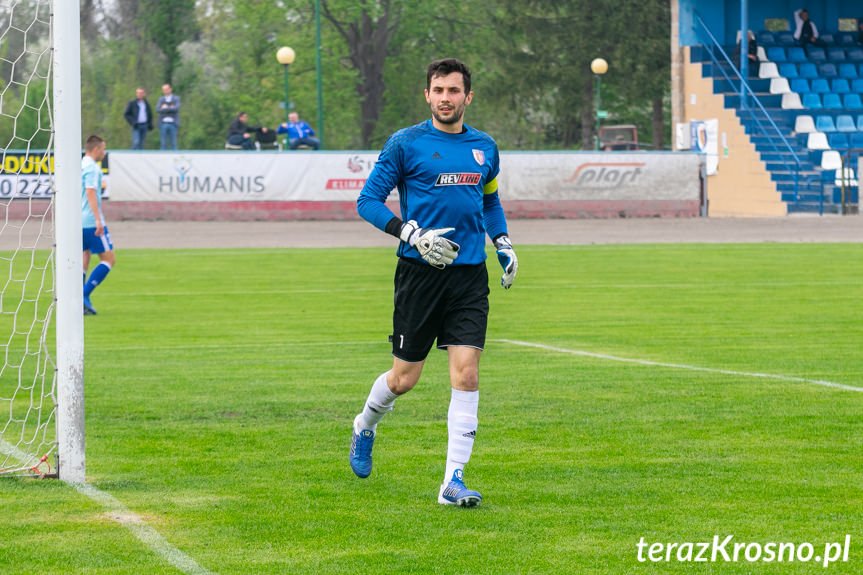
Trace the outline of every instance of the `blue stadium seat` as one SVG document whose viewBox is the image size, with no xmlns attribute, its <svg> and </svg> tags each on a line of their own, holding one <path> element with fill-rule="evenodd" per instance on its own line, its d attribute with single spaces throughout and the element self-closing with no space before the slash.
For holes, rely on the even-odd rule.
<svg viewBox="0 0 863 575">
<path fill-rule="evenodd" d="M 832 133 L 828 135 L 828 143 L 831 148 L 836 149 L 841 149 L 848 148 L 849 146 L 848 138 L 847 134 L 841 133 Z"/>
<path fill-rule="evenodd" d="M 815 93 L 821 94 L 830 92 L 830 88 L 828 80 L 821 78 L 814 78 L 811 83 L 811 91 Z"/>
<path fill-rule="evenodd" d="M 796 64 L 791 62 L 783 62 L 778 64 L 778 71 L 780 76 L 785 78 L 790 79 L 798 77 L 798 72 Z"/>
<path fill-rule="evenodd" d="M 834 34 L 826 33 L 825 34 L 821 34 L 819 37 L 825 44 L 830 45 L 834 43 L 835 39 L 833 35 Z"/>
<path fill-rule="evenodd" d="M 765 47 L 771 46 L 776 44 L 773 32 L 765 30 L 760 30 L 756 35 L 758 45 Z"/>
<path fill-rule="evenodd" d="M 808 47 L 806 51 L 809 61 L 817 62 L 821 62 L 826 61 L 827 57 L 825 52 L 823 48 L 814 46 L 812 47 Z"/>
<path fill-rule="evenodd" d="M 856 122 L 858 131 L 863 133 L 863 114 L 861 114 L 857 116 L 857 120 Z"/>
<path fill-rule="evenodd" d="M 846 94 L 850 92 L 850 86 L 848 80 L 845 78 L 834 78 L 831 82 L 831 91 L 838 94 Z"/>
<path fill-rule="evenodd" d="M 842 61 L 846 60 L 845 49 L 839 46 L 835 46 L 827 48 L 827 56 L 829 60 L 834 61 Z"/>
<path fill-rule="evenodd" d="M 845 78 L 850 80 L 858 77 L 856 65 L 852 63 L 848 62 L 844 62 L 839 64 L 838 73 L 841 78 Z"/>
<path fill-rule="evenodd" d="M 856 47 L 852 47 L 854 48 L 849 48 L 846 52 L 849 61 L 854 62 L 859 62 L 863 61 L 863 49 Z"/>
<path fill-rule="evenodd" d="M 860 94 L 863 93 L 863 78 L 858 78 L 853 80 L 852 79 L 851 90 L 852 92 Z"/>
<path fill-rule="evenodd" d="M 857 132 L 850 135 L 850 142 L 851 147 L 856 148 L 863 148 L 863 132 Z"/>
<path fill-rule="evenodd" d="M 836 131 L 841 132 L 856 132 L 857 130 L 853 117 L 851 115 L 843 114 L 839 114 L 836 119 Z"/>
<path fill-rule="evenodd" d="M 790 87 L 792 91 L 802 94 L 809 93 L 810 91 L 809 81 L 804 78 L 793 78 L 790 82 Z M 863 79 L 860 80 L 863 81 Z"/>
<path fill-rule="evenodd" d="M 815 119 L 815 126 L 817 131 L 825 133 L 829 133 L 836 132 L 836 128 L 832 115 L 818 115 Z"/>
<path fill-rule="evenodd" d="M 787 61 L 786 53 L 784 48 L 780 46 L 771 46 L 766 49 L 767 58 L 771 61 L 778 63 Z"/>
<path fill-rule="evenodd" d="M 802 47 L 796 46 L 792 46 L 787 49 L 787 57 L 788 61 L 795 62 L 802 62 L 807 61 L 807 57 L 806 53 Z"/>
<path fill-rule="evenodd" d="M 859 93 L 851 93 L 843 95 L 843 102 L 844 108 L 849 110 L 856 111 L 863 110 L 863 102 Z"/>
<path fill-rule="evenodd" d="M 811 79 L 818 77 L 818 70 L 815 64 L 810 62 L 800 63 L 799 70 L 799 76 L 804 78 Z M 863 69 L 863 64 L 861 64 L 861 69 Z"/>
<path fill-rule="evenodd" d="M 844 32 L 846 33 L 837 33 L 834 38 L 837 45 L 844 46 L 853 46 L 856 42 L 855 33 L 851 32 L 851 33 Z"/>
<path fill-rule="evenodd" d="M 775 34 L 776 43 L 781 46 L 793 46 L 797 44 L 792 33 L 788 31 L 782 31 Z"/>
<path fill-rule="evenodd" d="M 818 69 L 820 78 L 821 77 L 830 79 L 831 78 L 837 77 L 837 71 L 836 66 L 832 63 L 823 63 L 819 65 Z"/>
<path fill-rule="evenodd" d="M 807 109 L 821 109 L 823 108 L 820 96 L 815 93 L 802 94 L 802 105 Z"/>
<path fill-rule="evenodd" d="M 823 95 L 822 102 L 824 109 L 838 110 L 843 108 L 842 99 L 841 101 L 840 95 L 833 93 L 828 93 Z"/>
</svg>

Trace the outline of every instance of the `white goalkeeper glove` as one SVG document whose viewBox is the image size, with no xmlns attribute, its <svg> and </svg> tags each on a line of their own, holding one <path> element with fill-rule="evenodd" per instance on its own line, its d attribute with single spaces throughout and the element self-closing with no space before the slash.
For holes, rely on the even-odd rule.
<svg viewBox="0 0 863 575">
<path fill-rule="evenodd" d="M 410 220 L 402 225 L 400 236 L 401 240 L 416 248 L 422 258 L 436 268 L 442 269 L 456 259 L 460 245 L 442 236 L 453 231 L 456 228 L 428 229 L 420 228 L 415 220 Z"/>
<path fill-rule="evenodd" d="M 518 268 L 518 261 L 512 245 L 511 241 L 507 235 L 502 235 L 495 240 L 494 244 L 497 250 L 497 256 L 504 273 L 501 278 L 501 285 L 508 290 L 513 284 Z"/>
</svg>

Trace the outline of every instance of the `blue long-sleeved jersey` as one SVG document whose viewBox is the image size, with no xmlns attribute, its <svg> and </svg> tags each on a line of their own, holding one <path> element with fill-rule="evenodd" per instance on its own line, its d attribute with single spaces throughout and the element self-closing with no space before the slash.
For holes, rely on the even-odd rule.
<svg viewBox="0 0 863 575">
<path fill-rule="evenodd" d="M 485 233 L 493 239 L 507 232 L 506 220 L 499 198 L 496 179 L 499 172 L 499 153 L 495 141 L 485 133 L 465 125 L 461 134 L 451 134 L 435 129 L 431 120 L 400 130 L 392 135 L 386 143 L 357 201 L 359 215 L 384 232 L 395 216 L 384 204 L 393 188 L 398 188 L 402 221 L 415 220 L 421 228 L 456 228 L 445 236 L 460 245 L 459 255 L 452 265 L 474 265 L 485 261 Z M 423 261 L 416 249 L 401 241 L 398 250 L 399 256 Z"/>
</svg>

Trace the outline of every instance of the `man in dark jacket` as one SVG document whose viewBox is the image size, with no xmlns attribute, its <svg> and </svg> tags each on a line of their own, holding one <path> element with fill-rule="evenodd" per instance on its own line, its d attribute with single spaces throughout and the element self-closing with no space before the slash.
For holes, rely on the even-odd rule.
<svg viewBox="0 0 863 575">
<path fill-rule="evenodd" d="M 251 132 L 261 132 L 265 133 L 268 131 L 266 127 L 258 126 L 248 126 L 246 122 L 248 118 L 246 112 L 240 112 L 235 119 L 231 122 L 227 139 L 227 144 L 234 146 L 239 146 L 246 150 L 255 150 L 255 145 L 251 138 Z"/>
<path fill-rule="evenodd" d="M 132 129 L 132 144 L 131 149 L 136 150 L 143 150 L 147 132 L 153 130 L 152 112 L 151 108 L 146 99 L 146 94 L 143 88 L 136 89 L 136 99 L 129 101 L 123 116 L 130 125 Z"/>
</svg>

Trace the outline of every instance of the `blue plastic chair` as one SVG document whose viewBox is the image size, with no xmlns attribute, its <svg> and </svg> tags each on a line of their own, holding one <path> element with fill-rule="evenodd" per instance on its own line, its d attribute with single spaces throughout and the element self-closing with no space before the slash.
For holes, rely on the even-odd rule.
<svg viewBox="0 0 863 575">
<path fill-rule="evenodd" d="M 785 78 L 790 79 L 798 77 L 798 73 L 797 64 L 790 62 L 783 62 L 778 64 L 778 69 L 779 75 Z"/>
<path fill-rule="evenodd" d="M 815 93 L 802 94 L 802 104 L 804 108 L 811 109 L 821 109 L 823 108 L 820 96 Z"/>
<path fill-rule="evenodd" d="M 823 95 L 822 102 L 824 109 L 838 110 L 843 108 L 842 99 L 841 101 L 840 95 L 833 93 L 828 93 Z"/>
<path fill-rule="evenodd" d="M 799 70 L 799 76 L 805 78 L 809 79 L 813 79 L 818 77 L 818 70 L 817 66 L 813 63 L 810 62 L 800 63 Z M 863 68 L 863 64 L 861 64 L 861 68 Z"/>
<path fill-rule="evenodd" d="M 857 118 L 856 125 L 857 123 L 857 128 L 859 132 L 863 132 L 863 114 L 859 114 Z"/>
<path fill-rule="evenodd" d="M 821 62 L 826 61 L 827 58 L 824 49 L 820 47 L 807 47 L 806 52 L 809 61 L 817 62 Z"/>
<path fill-rule="evenodd" d="M 825 133 L 832 133 L 837 131 L 832 115 L 818 115 L 815 119 L 815 124 L 816 130 Z"/>
<path fill-rule="evenodd" d="M 831 92 L 839 94 L 846 94 L 850 92 L 850 86 L 848 80 L 845 78 L 834 78 L 831 82 Z"/>
<path fill-rule="evenodd" d="M 848 148 L 849 146 L 848 138 L 847 134 L 841 133 L 832 133 L 828 135 L 828 143 L 831 148 L 836 149 L 841 149 Z"/>
<path fill-rule="evenodd" d="M 836 66 L 832 63 L 821 63 L 818 68 L 819 76 L 823 78 L 831 79 L 837 77 L 837 73 Z"/>
<path fill-rule="evenodd" d="M 855 33 L 849 33 L 838 33 L 835 37 L 835 41 L 837 45 L 844 46 L 853 46 L 856 42 L 856 38 Z"/>
<path fill-rule="evenodd" d="M 863 110 L 863 102 L 859 93 L 850 93 L 843 96 L 843 104 L 846 109 L 855 111 Z"/>
<path fill-rule="evenodd" d="M 756 35 L 758 45 L 765 47 L 771 46 L 776 44 L 773 32 L 765 30 L 760 30 Z"/>
<path fill-rule="evenodd" d="M 811 83 L 811 91 L 814 93 L 821 94 L 830 92 L 830 88 L 828 80 L 821 78 L 814 78 Z"/>
<path fill-rule="evenodd" d="M 781 46 L 793 46 L 797 44 L 792 33 L 787 31 L 781 31 L 783 32 L 778 32 L 775 36 L 777 44 Z"/>
<path fill-rule="evenodd" d="M 863 132 L 856 132 L 850 135 L 850 143 L 851 147 L 856 148 L 863 148 Z"/>
<path fill-rule="evenodd" d="M 859 62 L 863 61 L 863 49 L 856 47 L 852 47 L 854 48 L 849 48 L 846 52 L 848 60 L 852 62 Z"/>
<path fill-rule="evenodd" d="M 838 69 L 839 77 L 848 79 L 850 80 L 855 79 L 858 77 L 856 64 L 848 62 L 844 62 L 840 64 Z"/>
<path fill-rule="evenodd" d="M 796 46 L 792 46 L 787 49 L 787 57 L 788 61 L 795 62 L 802 62 L 807 61 L 807 57 L 806 53 L 802 47 Z"/>
<path fill-rule="evenodd" d="M 844 48 L 840 46 L 835 46 L 827 48 L 827 55 L 828 59 L 835 62 L 838 61 L 842 61 L 846 60 L 846 56 Z"/>
<path fill-rule="evenodd" d="M 805 94 L 810 92 L 810 88 L 808 79 L 803 78 L 792 78 L 790 82 L 790 87 L 792 91 L 801 94 Z"/>
<path fill-rule="evenodd" d="M 826 34 L 822 34 L 818 37 L 826 44 L 829 45 L 834 43 L 835 39 L 833 35 L 829 33 L 824 33 Z"/>
<path fill-rule="evenodd" d="M 836 119 L 836 132 L 844 132 L 848 133 L 852 132 L 856 132 L 857 130 L 853 117 L 851 115 L 843 114 L 839 114 Z"/>
<path fill-rule="evenodd" d="M 863 78 L 859 78 L 852 80 L 851 91 L 858 94 L 863 93 Z"/>
<path fill-rule="evenodd" d="M 767 58 L 771 61 L 778 63 L 784 62 L 788 61 L 784 47 L 778 46 L 771 46 L 766 49 Z"/>
</svg>

